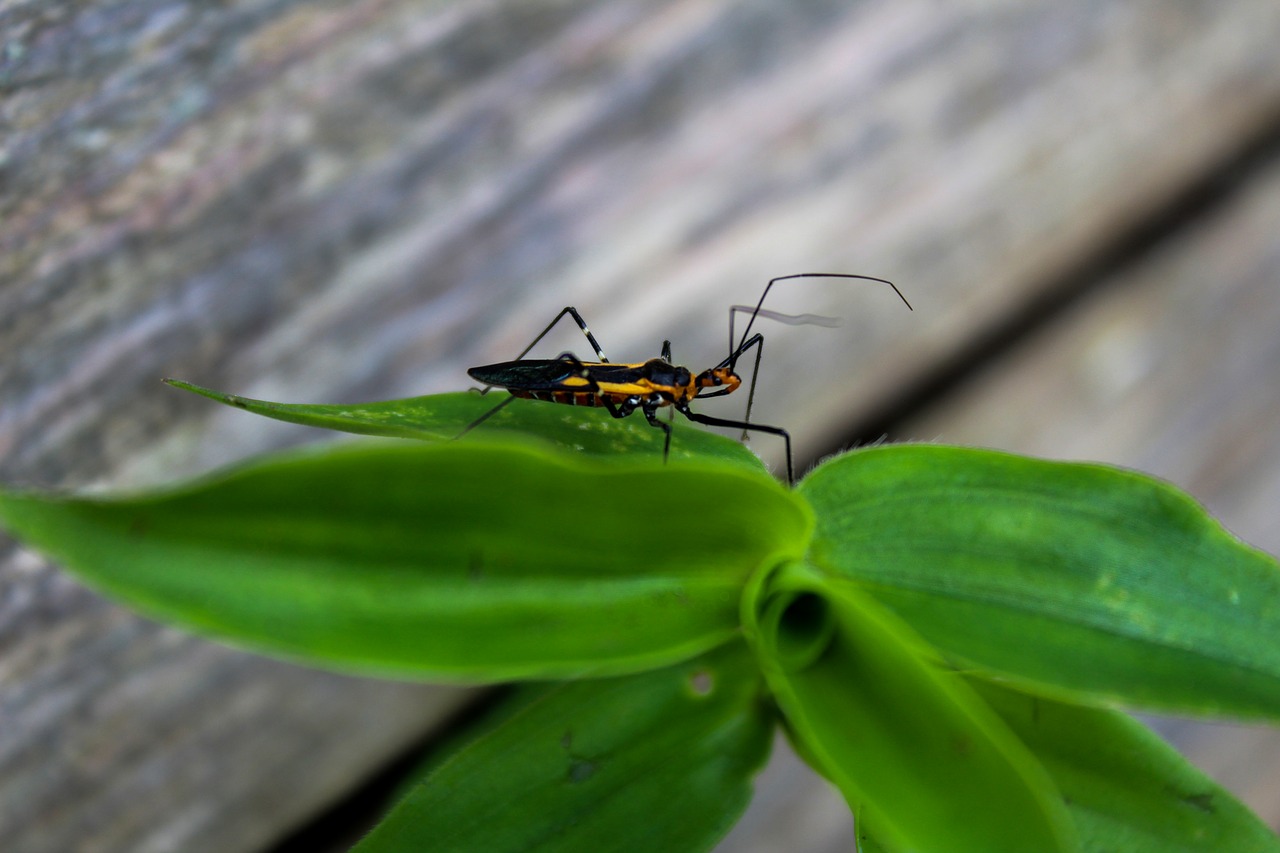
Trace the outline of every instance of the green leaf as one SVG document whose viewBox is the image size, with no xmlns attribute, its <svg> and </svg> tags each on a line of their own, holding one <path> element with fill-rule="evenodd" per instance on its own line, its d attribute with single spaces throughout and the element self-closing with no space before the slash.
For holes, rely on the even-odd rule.
<svg viewBox="0 0 1280 853">
<path fill-rule="evenodd" d="M 470 425 L 509 397 L 504 393 L 482 396 L 477 393 L 454 393 L 349 405 L 321 405 L 276 403 L 227 394 L 169 378 L 166 383 L 238 409 L 282 421 L 364 435 L 434 441 L 454 440 Z M 462 438 L 467 443 L 492 439 L 534 438 L 575 454 L 634 465 L 640 459 L 661 466 L 664 434 L 637 417 L 613 419 L 605 409 L 582 408 L 530 400 L 516 400 Z M 669 455 L 672 461 L 715 458 L 760 472 L 763 463 L 740 442 L 676 421 Z"/>
<path fill-rule="evenodd" d="M 1086 851 L 1138 853 L 1278 853 L 1280 839 L 1229 793 L 1199 771 L 1144 726 L 1121 713 L 1105 709 L 1087 708 L 1037 697 L 974 679 L 975 688 L 1037 757 L 1062 792 Z"/>
<path fill-rule="evenodd" d="M 798 487 L 819 519 L 810 559 L 871 592 L 953 660 L 1037 692 L 1083 702 L 1113 701 L 1169 710 L 1248 716 L 1280 714 L 1280 569 L 1274 559 L 1239 542 L 1182 492 L 1153 478 L 1106 466 L 1049 462 L 988 451 L 937 446 L 891 446 L 856 452 L 822 465 Z"/>
<path fill-rule="evenodd" d="M 866 826 L 867 821 L 860 817 L 855 817 L 855 853 L 887 853 L 886 848 L 881 845 L 874 834 L 873 830 Z"/>
<path fill-rule="evenodd" d="M 751 654 L 739 641 L 710 655 L 662 670 L 618 678 L 525 688 L 500 723 L 446 760 L 394 808 L 387 818 L 355 849 L 356 853 L 399 853 L 430 850 L 434 853 L 575 853 L 678 851 L 688 853 L 710 849 L 740 815 L 750 798 L 751 780 L 767 757 L 773 722 Z"/>
<path fill-rule="evenodd" d="M 887 850 L 959 853 L 1047 853 L 1077 849 L 1069 820 L 1056 789 L 1031 755 L 959 676 L 934 664 L 935 654 L 898 619 L 847 583 L 832 585 L 812 568 L 790 563 L 754 585 L 748 595 L 747 630 L 798 751 L 839 788 L 856 815 L 868 822 Z"/>
<path fill-rule="evenodd" d="M 406 443 L 338 447 L 276 457 L 156 495 L 123 499 L 61 498 L 0 493 L 0 519 L 19 537 L 65 563 L 87 581 L 148 613 L 256 649 L 328 666 L 406 676 L 475 681 L 617 673 L 656 667 L 696 655 L 737 635 L 739 591 L 755 566 L 803 549 L 811 523 L 805 506 L 770 478 L 715 464 L 628 468 L 568 462 L 562 456 L 530 448 L 454 442 L 436 446 Z"/>
</svg>

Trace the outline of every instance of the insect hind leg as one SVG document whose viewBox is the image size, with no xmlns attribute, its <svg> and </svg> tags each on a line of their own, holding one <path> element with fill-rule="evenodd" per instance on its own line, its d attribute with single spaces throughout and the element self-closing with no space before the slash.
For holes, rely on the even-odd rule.
<svg viewBox="0 0 1280 853">
<path fill-rule="evenodd" d="M 572 317 L 583 333 L 592 347 L 600 362 L 605 363 L 609 362 L 583 318 L 573 306 L 565 306 L 556 316 L 516 357 L 515 361 L 522 360 L 556 325 L 564 316 L 568 315 Z M 481 390 L 480 394 L 485 395 L 491 390 L 493 386 L 488 386 Z"/>
<path fill-rule="evenodd" d="M 520 360 L 539 343 L 566 314 L 571 316 L 587 339 L 600 362 L 605 363 L 609 362 L 591 331 L 589 329 L 585 321 L 576 309 L 571 306 L 566 306 L 530 344 L 517 356 L 515 360 Z"/>
<path fill-rule="evenodd" d="M 512 394 L 487 411 L 467 426 L 451 440 L 457 440 L 461 438 L 508 405 L 517 398 Z"/>
</svg>

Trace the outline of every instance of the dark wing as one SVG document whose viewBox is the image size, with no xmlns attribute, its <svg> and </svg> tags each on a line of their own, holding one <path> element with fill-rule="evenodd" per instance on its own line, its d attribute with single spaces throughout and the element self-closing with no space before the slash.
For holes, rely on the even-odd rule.
<svg viewBox="0 0 1280 853">
<path fill-rule="evenodd" d="M 563 382 L 574 372 L 570 364 L 562 360 L 543 360 L 531 359 L 519 361 L 499 363 L 471 368 L 467 372 L 472 378 L 486 385 L 527 390 L 550 390 L 562 386 Z"/>
<path fill-rule="evenodd" d="M 470 368 L 467 372 L 474 379 L 486 385 L 518 390 L 543 391 L 582 389 L 583 384 L 580 367 L 565 360 L 529 359 Z M 624 384 L 636 380 L 638 365 L 611 363 L 585 362 L 580 365 L 585 368 L 591 381 L 597 383 Z"/>
</svg>

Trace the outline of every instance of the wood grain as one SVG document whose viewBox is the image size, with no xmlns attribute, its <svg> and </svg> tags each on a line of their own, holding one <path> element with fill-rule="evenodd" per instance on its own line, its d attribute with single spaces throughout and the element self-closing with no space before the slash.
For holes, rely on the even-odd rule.
<svg viewBox="0 0 1280 853">
<path fill-rule="evenodd" d="M 904 387 L 948 364 L 1132 226 L 1156 214 L 1280 117 L 1280 7 L 1268 0 L 1210 2 L 986 3 L 653 0 L 625 2 L 253 2 L 201 5 L 165 1 L 56 2 L 0 5 L 0 479 L 11 485 L 117 488 L 172 479 L 318 435 L 214 407 L 157 384 L 167 374 L 246 395 L 303 402 L 364 400 L 466 387 L 464 367 L 510 357 L 564 304 L 579 307 L 612 358 L 648 357 L 669 337 L 679 359 L 700 367 L 723 358 L 725 307 L 755 299 L 770 275 L 825 269 L 893 277 L 918 308 L 911 315 L 886 291 L 831 282 L 778 290 L 774 309 L 845 316 L 843 331 L 770 326 L 756 417 L 792 428 L 800 456 L 813 457 Z M 129 616 L 14 544 L 0 544 L 0 824 L 16 851 L 261 850 L 428 729 L 462 697 L 455 692 L 343 679 L 231 652 Z M 1214 430 L 1209 405 L 1166 440 L 1236 448 L 1175 477 L 1195 491 L 1270 439 Z M 1275 496 L 1261 480 L 1237 505 Z M 1277 302 L 1264 288 L 1245 303 Z M 733 400 L 706 410 L 732 417 Z"/>
</svg>

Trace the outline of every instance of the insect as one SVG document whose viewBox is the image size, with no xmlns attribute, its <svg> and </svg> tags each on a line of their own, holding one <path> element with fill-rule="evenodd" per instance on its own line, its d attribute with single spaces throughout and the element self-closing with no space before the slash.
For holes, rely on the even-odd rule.
<svg viewBox="0 0 1280 853">
<path fill-rule="evenodd" d="M 579 312 L 572 306 L 565 307 L 514 360 L 468 369 L 468 375 L 485 385 L 484 394 L 495 387 L 506 389 L 511 395 L 467 427 L 459 437 L 468 433 L 517 398 L 540 400 L 562 404 L 605 408 L 613 418 L 628 417 L 639 409 L 649 424 L 665 433 L 663 460 L 669 455 L 672 431 L 670 424 L 657 419 L 658 409 L 669 406 L 696 424 L 743 429 L 743 440 L 750 430 L 781 436 L 786 446 L 788 484 L 794 481 L 790 434 L 784 428 L 750 422 L 750 416 L 764 339 L 761 333 L 750 334 L 755 320 L 760 316 L 790 324 L 836 325 L 835 319 L 811 315 L 785 315 L 761 308 L 771 288 L 779 281 L 803 278 L 844 278 L 878 282 L 890 286 L 908 308 L 912 307 L 892 282 L 869 276 L 835 273 L 800 273 L 770 279 L 754 308 L 735 304 L 729 308 L 729 353 L 720 363 L 697 374 L 685 367 L 672 364 L 671 341 L 663 341 L 660 356 L 640 363 L 610 363 Z M 577 323 L 599 360 L 585 363 L 568 350 L 553 359 L 523 359 L 567 314 Z M 731 394 L 743 384 L 737 370 L 738 361 L 753 348 L 755 355 L 744 420 L 738 421 L 711 416 L 689 409 L 694 398 L 706 399 Z M 735 346 L 735 314 L 750 312 L 746 326 Z"/>
</svg>

